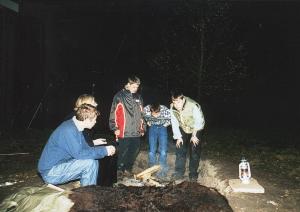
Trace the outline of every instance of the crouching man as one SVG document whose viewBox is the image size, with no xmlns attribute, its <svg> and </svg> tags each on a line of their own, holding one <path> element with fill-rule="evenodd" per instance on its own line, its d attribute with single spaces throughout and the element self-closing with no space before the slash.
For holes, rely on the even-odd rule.
<svg viewBox="0 0 300 212">
<path fill-rule="evenodd" d="M 96 124 L 96 120 L 99 113 L 94 106 L 87 104 L 83 104 L 77 110 L 74 117 L 64 122 L 59 126 L 55 130 L 51 135 L 46 145 L 43 150 L 41 157 L 38 164 L 38 170 L 45 182 L 53 184 L 62 184 L 74 180 L 80 179 L 80 186 L 96 185 L 98 172 L 98 159 L 115 154 L 115 146 L 97 147 L 90 147 L 85 140 L 82 132 L 85 128 L 90 129 Z"/>
</svg>

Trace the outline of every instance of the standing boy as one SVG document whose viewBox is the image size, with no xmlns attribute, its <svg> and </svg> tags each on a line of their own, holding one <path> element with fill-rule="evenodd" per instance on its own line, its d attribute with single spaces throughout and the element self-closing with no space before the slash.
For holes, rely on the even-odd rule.
<svg viewBox="0 0 300 212">
<path fill-rule="evenodd" d="M 114 96 L 111 108 L 109 123 L 110 129 L 115 133 L 116 139 L 119 143 L 118 156 L 118 170 L 126 174 L 130 174 L 132 170 L 133 165 L 138 154 L 140 149 L 140 139 L 144 134 L 144 125 L 142 113 L 143 113 L 143 101 L 141 96 L 137 92 L 141 82 L 139 78 L 135 76 L 129 77 L 127 83 L 124 88 L 120 91 Z"/>
</svg>

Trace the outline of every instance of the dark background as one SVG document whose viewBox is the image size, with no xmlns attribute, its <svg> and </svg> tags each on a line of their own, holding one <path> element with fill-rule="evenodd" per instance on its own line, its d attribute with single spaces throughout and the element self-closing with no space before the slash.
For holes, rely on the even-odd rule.
<svg viewBox="0 0 300 212">
<path fill-rule="evenodd" d="M 173 8 L 183 8 L 183 2 L 193 2 L 191 7 L 201 10 L 202 4 L 196 1 L 89 1 L 46 0 L 36 1 L 19 1 L 19 12 L 0 5 L 1 37 L 0 83 L 1 114 L 0 119 L 1 129 L 29 128 L 54 128 L 71 112 L 76 98 L 83 93 L 91 93 L 95 95 L 102 115 L 97 127 L 101 130 L 108 131 L 108 117 L 113 95 L 123 87 L 129 75 L 135 74 L 141 78 L 142 84 L 140 89 L 146 104 L 157 98 L 167 106 L 170 102 L 169 92 L 172 87 L 183 87 L 186 94 L 201 104 L 208 126 L 263 128 L 289 128 L 298 129 L 300 116 L 298 99 L 300 58 L 300 3 L 296 1 L 229 1 L 226 18 L 231 20 L 230 26 L 235 29 L 231 41 L 240 40 L 243 44 L 246 54 L 242 56 L 247 72 L 238 90 L 232 89 L 229 96 L 220 87 L 214 92 L 199 95 L 195 89 L 198 85 L 189 88 L 190 81 L 179 74 L 189 76 L 188 71 L 172 72 L 172 78 L 162 80 L 160 74 L 165 72 L 163 68 L 160 73 L 151 67 L 149 59 L 161 49 L 171 48 L 171 46 L 163 47 L 161 32 L 166 28 L 169 19 L 178 23 L 186 17 L 191 18 L 187 12 L 183 16 L 174 14 Z M 212 81 L 203 81 L 201 85 L 209 86 Z M 231 81 L 227 80 L 229 87 Z"/>
</svg>

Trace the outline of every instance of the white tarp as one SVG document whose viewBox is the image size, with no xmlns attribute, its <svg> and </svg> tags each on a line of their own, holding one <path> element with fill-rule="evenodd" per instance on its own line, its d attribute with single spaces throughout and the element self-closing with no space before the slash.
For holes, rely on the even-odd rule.
<svg viewBox="0 0 300 212">
<path fill-rule="evenodd" d="M 0 211 L 7 212 L 30 212 L 41 212 L 45 211 L 50 212 L 55 212 L 59 211 L 62 212 L 69 211 L 71 207 L 75 204 L 68 198 L 68 192 L 55 190 L 46 186 L 41 187 L 27 187 L 23 188 L 16 193 L 11 195 L 4 200 L 0 205 Z"/>
</svg>

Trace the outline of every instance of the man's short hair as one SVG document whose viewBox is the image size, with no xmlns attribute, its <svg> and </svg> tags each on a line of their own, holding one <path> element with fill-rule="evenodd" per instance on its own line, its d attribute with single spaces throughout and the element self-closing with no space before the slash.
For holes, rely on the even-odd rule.
<svg viewBox="0 0 300 212">
<path fill-rule="evenodd" d="M 150 111 L 156 113 L 160 112 L 160 104 L 157 102 L 150 105 Z"/>
<path fill-rule="evenodd" d="M 140 85 L 141 83 L 140 79 L 136 76 L 131 76 L 129 77 L 128 78 L 128 83 L 131 84 L 136 84 Z"/>
<path fill-rule="evenodd" d="M 91 120 L 101 114 L 100 113 L 97 109 L 95 109 L 97 108 L 89 104 L 82 104 L 82 105 L 78 107 L 78 108 L 75 112 L 76 119 L 80 121 L 85 121 L 83 120 L 89 119 Z"/>
<path fill-rule="evenodd" d="M 181 98 L 182 100 L 184 96 L 182 91 L 178 89 L 179 90 L 172 90 L 171 93 L 171 98 L 174 99 Z"/>
</svg>

